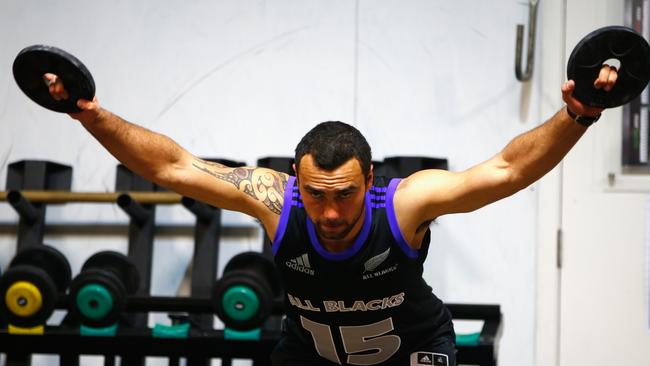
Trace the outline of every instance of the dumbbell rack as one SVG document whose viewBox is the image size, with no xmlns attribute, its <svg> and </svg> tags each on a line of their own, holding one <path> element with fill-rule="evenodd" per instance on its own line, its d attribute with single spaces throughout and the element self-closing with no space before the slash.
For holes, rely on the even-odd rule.
<svg viewBox="0 0 650 366">
<path fill-rule="evenodd" d="M 253 348 L 250 342 L 226 340 L 222 331 L 213 330 L 214 317 L 209 298 L 213 283 L 216 278 L 221 224 L 221 210 L 185 197 L 178 201 L 196 216 L 194 231 L 195 245 L 192 265 L 191 296 L 186 298 L 162 297 L 149 296 L 155 223 L 155 204 L 143 204 L 133 198 L 139 195 L 122 194 L 115 201 L 129 217 L 128 242 L 128 256 L 135 264 L 140 274 L 139 292 L 127 300 L 127 316 L 113 337 L 86 336 L 71 317 L 67 316 L 59 326 L 46 326 L 42 335 L 18 335 L 9 333 L 6 322 L 0 319 L 0 352 L 7 352 L 7 365 L 30 365 L 32 353 L 50 353 L 61 354 L 61 365 L 78 365 L 80 354 L 101 354 L 106 356 L 106 365 L 114 365 L 114 355 L 121 356 L 121 365 L 144 365 L 144 357 L 158 355 L 170 357 L 170 364 L 178 364 L 178 357 L 186 357 L 189 365 L 207 365 L 210 358 L 221 358 L 224 365 L 230 364 L 229 353 L 241 358 L 259 359 L 256 364 L 264 365 L 272 345 L 279 338 L 279 321 L 275 320 L 275 326 L 266 324 L 260 338 L 270 346 L 261 348 L 257 340 Z M 31 202 L 20 194 L 21 190 L 41 190 L 61 192 L 69 192 L 71 186 L 72 168 L 51 162 L 35 161 L 22 161 L 9 165 L 7 180 L 8 201 L 19 214 L 17 241 L 17 250 L 42 244 L 45 231 L 45 215 L 47 204 L 43 202 Z M 116 181 L 116 191 L 131 192 L 163 192 L 158 186 L 141 178 L 122 166 L 118 166 Z M 147 328 L 147 313 L 153 311 L 168 311 L 176 326 Z M 207 159 L 231 166 L 242 166 L 245 164 L 221 159 Z M 60 309 L 67 309 L 68 298 L 63 295 L 56 307 Z M 214 351 L 215 347 L 224 352 Z M 220 341 L 224 346 L 217 347 Z M 178 347 L 170 344 L 183 344 Z M 177 332 L 184 328 L 185 332 Z"/>
<path fill-rule="evenodd" d="M 270 364 L 269 354 L 281 336 L 279 315 L 269 318 L 256 341 L 227 339 L 224 330 L 213 330 L 213 316 L 209 296 L 216 275 L 221 217 L 219 209 L 187 198 L 181 200 L 171 199 L 167 203 L 181 203 L 197 217 L 194 235 L 195 239 L 191 292 L 191 297 L 166 297 L 149 295 L 155 214 L 155 205 L 138 203 L 137 194 L 120 196 L 116 203 L 130 216 L 128 257 L 134 261 L 141 275 L 140 292 L 128 298 L 126 313 L 131 314 L 112 336 L 85 335 L 80 326 L 70 317 L 66 317 L 59 326 L 46 326 L 41 335 L 19 335 L 8 332 L 6 321 L 0 320 L 0 353 L 7 353 L 7 366 L 30 366 L 31 354 L 59 354 L 61 365 L 78 366 L 80 355 L 104 355 L 106 366 L 114 365 L 116 355 L 121 357 L 121 364 L 143 366 L 146 355 L 168 357 L 171 365 L 177 365 L 181 357 L 187 358 L 187 364 L 207 366 L 212 358 L 220 358 L 224 366 L 230 365 L 233 358 L 251 359 L 256 366 Z M 17 250 L 33 245 L 41 245 L 44 236 L 46 203 L 33 203 L 19 194 L 21 190 L 43 190 L 70 191 L 72 168 L 55 163 L 38 161 L 22 161 L 8 165 L 7 189 L 16 191 L 10 203 L 20 216 L 17 239 Z M 496 365 L 496 352 L 501 329 L 501 313 L 498 305 L 446 304 L 454 319 L 482 319 L 484 323 L 482 331 L 471 341 L 457 344 L 457 362 L 491 366 Z M 424 168 L 447 169 L 447 159 L 412 157 L 393 157 L 380 162 L 373 162 L 376 174 L 391 177 L 405 176 Z M 119 165 L 115 191 L 159 192 L 160 188 Z M 146 324 L 146 313 L 151 311 L 169 312 L 175 326 L 148 328 Z M 282 172 L 291 173 L 292 158 L 269 157 L 258 160 L 258 166 L 271 168 Z M 55 308 L 67 309 L 69 299 L 63 294 Z M 279 298 L 274 305 L 274 314 L 281 315 L 284 309 Z M 244 164 L 220 159 L 208 159 L 230 166 L 241 166 Z M 264 254 L 271 257 L 270 245 L 265 237 Z"/>
</svg>

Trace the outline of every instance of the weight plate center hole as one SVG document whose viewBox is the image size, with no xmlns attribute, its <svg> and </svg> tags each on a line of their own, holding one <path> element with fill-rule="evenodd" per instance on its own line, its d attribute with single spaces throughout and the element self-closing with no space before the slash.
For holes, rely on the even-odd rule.
<svg viewBox="0 0 650 366">
<path fill-rule="evenodd" d="M 28 300 L 27 299 L 23 297 L 19 297 L 17 300 L 17 304 L 21 307 L 23 307 L 27 305 L 28 304 Z"/>
<path fill-rule="evenodd" d="M 89 306 L 94 309 L 98 307 L 99 305 L 98 301 L 93 299 L 89 301 Z"/>
<path fill-rule="evenodd" d="M 241 311 L 245 309 L 245 305 L 241 302 L 237 302 L 236 304 L 235 302 L 235 309 Z"/>
<path fill-rule="evenodd" d="M 607 65 L 615 67 L 616 69 L 620 71 L 621 67 L 621 62 L 619 59 L 613 58 L 612 58 L 605 60 L 603 63 L 603 65 Z"/>
</svg>

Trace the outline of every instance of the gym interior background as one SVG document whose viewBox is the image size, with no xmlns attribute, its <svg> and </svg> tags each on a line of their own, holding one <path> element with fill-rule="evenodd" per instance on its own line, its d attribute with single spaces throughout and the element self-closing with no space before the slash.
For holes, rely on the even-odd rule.
<svg viewBox="0 0 650 366">
<path fill-rule="evenodd" d="M 625 0 L 541 0 L 539 7 L 534 74 L 530 82 L 520 83 L 514 76 L 515 24 L 528 22 L 528 2 L 511 0 L 476 1 L 372 0 L 246 1 L 124 1 L 106 2 L 14 0 L 5 2 L 0 13 L 0 119 L 4 132 L 0 136 L 0 183 L 5 181 L 8 163 L 25 159 L 51 160 L 74 166 L 73 191 L 113 191 L 116 162 L 75 120 L 43 109 L 26 98 L 15 84 L 11 71 L 12 60 L 21 49 L 31 44 L 47 44 L 63 48 L 80 58 L 94 75 L 100 104 L 127 119 L 169 136 L 198 156 L 228 158 L 253 164 L 263 156 L 291 156 L 298 139 L 317 122 L 342 119 L 355 125 L 368 137 L 376 159 L 398 155 L 417 155 L 448 158 L 450 170 L 461 170 L 490 157 L 516 135 L 537 125 L 562 107 L 560 88 L 569 52 L 582 36 L 601 26 L 624 23 Z M 424 277 L 445 302 L 499 303 L 504 316 L 499 365 L 549 365 L 604 364 L 607 360 L 630 365 L 647 364 L 650 357 L 644 234 L 650 220 L 646 213 L 650 177 L 623 175 L 620 168 L 621 108 L 607 111 L 560 165 L 542 180 L 510 198 L 473 213 L 440 218 L 432 227 L 432 244 Z M 156 237 L 151 293 L 171 295 L 177 294 L 192 254 L 192 237 L 179 232 Z M 126 239 L 117 233 L 85 233 L 81 235 L 48 235 L 45 241 L 65 253 L 75 274 L 90 254 L 106 248 L 125 252 Z M 48 223 L 103 224 L 125 223 L 128 217 L 114 205 L 72 204 L 48 208 Z M 220 268 L 237 252 L 261 248 L 262 233 L 248 216 L 225 212 L 223 224 L 245 228 L 222 238 Z M 5 269 L 14 254 L 16 213 L 5 203 L 0 203 L 0 267 Z M 194 217 L 179 207 L 158 207 L 157 223 L 190 226 Z M 557 229 L 562 228 L 562 269 L 557 268 Z M 33 365 L 53 365 L 52 356 L 37 356 Z M 150 324 L 168 322 L 164 314 L 150 317 Z M 89 356 L 83 364 L 101 364 L 101 360 Z M 153 358 L 149 364 L 164 362 Z"/>
</svg>

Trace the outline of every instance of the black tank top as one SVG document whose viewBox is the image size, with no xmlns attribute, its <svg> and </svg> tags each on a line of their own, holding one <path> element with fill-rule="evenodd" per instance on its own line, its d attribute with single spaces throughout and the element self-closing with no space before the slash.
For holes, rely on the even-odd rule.
<svg viewBox="0 0 650 366">
<path fill-rule="evenodd" d="M 384 365 L 398 359 L 403 359 L 419 348 L 430 344 L 440 337 L 453 334 L 450 314 L 421 276 L 430 240 L 430 233 L 427 229 L 420 251 L 410 248 L 399 229 L 394 212 L 393 198 L 399 179 L 388 180 L 382 177 L 376 177 L 373 186 L 365 198 L 365 218 L 361 230 L 352 246 L 342 253 L 330 253 L 320 244 L 314 226 L 306 214 L 294 177 L 290 177 L 287 183 L 280 220 L 273 243 L 273 254 L 286 291 L 285 304 L 287 319 L 287 337 L 315 358 L 321 357 L 335 363 L 346 365 Z"/>
</svg>

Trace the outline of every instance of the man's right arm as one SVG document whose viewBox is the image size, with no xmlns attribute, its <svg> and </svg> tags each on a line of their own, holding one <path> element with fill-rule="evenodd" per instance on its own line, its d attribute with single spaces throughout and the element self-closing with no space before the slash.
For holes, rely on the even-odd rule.
<svg viewBox="0 0 650 366">
<path fill-rule="evenodd" d="M 250 167 L 231 167 L 197 158 L 168 137 L 129 122 L 100 107 L 96 97 L 93 101 L 79 100 L 77 104 L 82 112 L 69 114 L 78 121 L 114 156 L 131 170 L 143 177 L 175 192 L 207 203 L 220 208 L 242 212 L 257 218 L 262 222 L 269 236 L 273 238 L 283 204 L 284 192 L 289 175 L 269 169 Z M 50 92 L 56 100 L 67 96 L 59 79 L 51 79 Z"/>
</svg>

